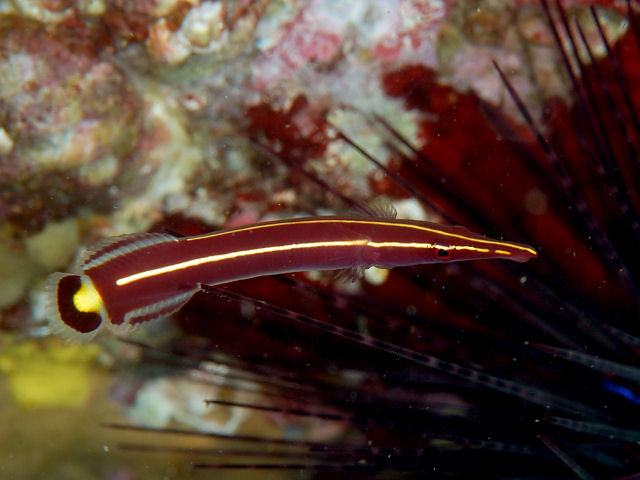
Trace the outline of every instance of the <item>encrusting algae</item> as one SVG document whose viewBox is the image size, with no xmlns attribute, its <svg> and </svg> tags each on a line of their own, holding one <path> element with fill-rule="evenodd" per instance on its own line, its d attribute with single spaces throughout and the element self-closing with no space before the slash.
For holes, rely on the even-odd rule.
<svg viewBox="0 0 640 480">
<path fill-rule="evenodd" d="M 50 339 L 39 341 L 17 342 L 10 338 L 4 338 L 4 344 L 0 354 L 0 370 L 6 377 L 11 395 L 18 405 L 25 408 L 77 408 L 86 404 L 92 392 L 92 380 L 102 349 L 98 344 L 70 345 L 58 339 Z"/>
</svg>

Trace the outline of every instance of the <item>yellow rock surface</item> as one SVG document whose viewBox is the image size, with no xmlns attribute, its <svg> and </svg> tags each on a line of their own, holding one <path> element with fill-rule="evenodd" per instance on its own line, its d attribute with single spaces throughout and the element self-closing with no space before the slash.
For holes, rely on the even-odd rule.
<svg viewBox="0 0 640 480">
<path fill-rule="evenodd" d="M 7 377 L 9 390 L 16 403 L 22 407 L 35 408 L 66 407 L 70 408 L 79 407 L 86 403 L 91 392 L 91 368 L 100 352 L 100 347 L 94 344 L 82 345 L 68 345 L 56 340 L 21 342 L 4 346 L 0 355 L 0 369 Z"/>
</svg>

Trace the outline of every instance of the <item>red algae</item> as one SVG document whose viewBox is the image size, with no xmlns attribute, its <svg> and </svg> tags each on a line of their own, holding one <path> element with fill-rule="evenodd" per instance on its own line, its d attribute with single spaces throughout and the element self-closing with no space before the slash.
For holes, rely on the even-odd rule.
<svg viewBox="0 0 640 480">
<path fill-rule="evenodd" d="M 250 122 L 246 130 L 250 136 L 257 139 L 258 134 L 264 135 L 266 141 L 272 144 L 277 144 L 276 152 L 286 158 L 308 159 L 320 157 L 326 150 L 328 144 L 327 131 L 327 125 L 325 121 L 326 111 L 314 109 L 306 98 L 301 95 L 294 99 L 291 105 L 286 111 L 275 109 L 268 103 L 253 106 L 246 111 L 246 116 Z M 304 117 L 306 122 L 311 124 L 311 131 L 302 132 L 296 117 Z"/>
<path fill-rule="evenodd" d="M 387 93 L 404 98 L 408 108 L 415 108 L 429 115 L 422 123 L 421 135 L 425 145 L 421 151 L 430 161 L 430 168 L 434 168 L 447 182 L 450 188 L 459 192 L 459 197 L 489 218 L 492 224 L 507 225 L 511 223 L 526 230 L 528 238 L 543 249 L 546 256 L 565 271 L 569 279 L 591 295 L 609 304 L 612 296 L 618 295 L 618 302 L 625 299 L 611 274 L 581 238 L 581 234 L 570 226 L 563 200 L 549 188 L 549 179 L 553 174 L 533 140 L 529 140 L 528 150 L 535 153 L 535 160 L 522 158 L 522 149 L 515 148 L 509 141 L 496 134 L 482 107 L 482 101 L 473 95 L 466 95 L 434 83 L 434 74 L 423 67 L 414 66 L 386 75 L 384 81 Z M 566 110 L 555 113 L 552 125 L 555 137 L 564 141 L 573 140 L 574 154 L 567 153 L 568 158 L 581 159 L 571 125 L 574 120 L 573 114 Z M 541 196 L 545 206 L 540 209 L 528 209 L 526 199 L 533 191 Z M 587 188 L 587 183 L 578 176 L 577 181 L 581 188 Z M 428 189 L 426 194 L 432 198 L 438 198 Z M 404 174 L 408 175 L 411 169 L 405 166 Z M 586 170 L 578 168 L 574 171 L 579 174 Z M 473 218 L 468 218 L 469 225 L 473 225 Z"/>
</svg>

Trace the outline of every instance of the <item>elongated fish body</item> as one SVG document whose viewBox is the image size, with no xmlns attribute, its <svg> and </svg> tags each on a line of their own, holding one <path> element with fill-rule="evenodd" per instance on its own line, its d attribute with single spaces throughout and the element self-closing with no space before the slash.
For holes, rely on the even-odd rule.
<svg viewBox="0 0 640 480">
<path fill-rule="evenodd" d="M 344 217 L 312 217 L 264 223 L 192 237 L 177 238 L 166 234 L 138 234 L 116 237 L 100 243 L 86 253 L 80 266 L 80 275 L 57 273 L 50 275 L 47 288 L 47 314 L 79 335 L 92 336 L 104 325 L 115 331 L 124 331 L 129 327 L 171 314 L 179 309 L 204 285 L 214 285 L 257 276 L 298 271 L 401 266 L 466 260 L 504 258 L 521 262 L 536 256 L 535 250 L 525 245 L 489 239 L 460 227 L 445 226 L 426 222 L 378 218 Z"/>
</svg>

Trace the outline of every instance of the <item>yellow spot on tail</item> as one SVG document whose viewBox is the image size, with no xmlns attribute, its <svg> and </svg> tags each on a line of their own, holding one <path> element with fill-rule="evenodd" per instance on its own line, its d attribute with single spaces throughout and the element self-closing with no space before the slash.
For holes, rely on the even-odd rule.
<svg viewBox="0 0 640 480">
<path fill-rule="evenodd" d="M 83 279 L 80 289 L 73 295 L 73 303 L 76 309 L 81 312 L 91 312 L 99 314 L 103 303 L 101 296 L 90 281 L 86 281 Z"/>
<path fill-rule="evenodd" d="M 502 250 L 497 250 L 496 248 L 495 253 L 505 255 L 511 255 L 511 253 L 510 251 Z"/>
</svg>

